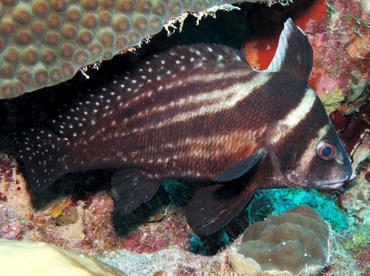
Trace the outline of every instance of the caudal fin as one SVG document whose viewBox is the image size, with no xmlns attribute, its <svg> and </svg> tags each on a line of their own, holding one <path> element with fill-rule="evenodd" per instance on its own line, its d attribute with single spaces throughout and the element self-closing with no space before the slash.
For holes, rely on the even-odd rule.
<svg viewBox="0 0 370 276">
<path fill-rule="evenodd" d="M 49 187 L 54 181 L 67 172 L 68 168 L 65 164 L 64 160 L 67 155 L 63 155 L 63 145 L 67 142 L 62 138 L 58 137 L 55 133 L 47 129 L 36 129 L 32 128 L 25 132 L 15 135 L 16 153 L 15 152 L 16 158 L 20 163 L 22 172 L 27 182 L 29 188 L 36 193 L 40 193 Z"/>
</svg>

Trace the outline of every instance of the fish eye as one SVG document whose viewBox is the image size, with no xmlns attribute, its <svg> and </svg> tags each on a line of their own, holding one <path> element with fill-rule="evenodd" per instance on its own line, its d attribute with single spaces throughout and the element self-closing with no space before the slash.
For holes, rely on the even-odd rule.
<svg viewBox="0 0 370 276">
<path fill-rule="evenodd" d="M 316 152 L 319 158 L 320 158 L 324 160 L 330 160 L 334 158 L 336 156 L 337 152 L 337 148 L 331 143 L 326 140 L 323 140 L 319 142 L 316 148 Z"/>
</svg>

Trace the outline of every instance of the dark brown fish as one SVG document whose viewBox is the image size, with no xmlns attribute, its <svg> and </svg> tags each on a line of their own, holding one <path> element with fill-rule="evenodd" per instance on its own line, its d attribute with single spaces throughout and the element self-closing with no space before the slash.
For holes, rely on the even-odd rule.
<svg viewBox="0 0 370 276">
<path fill-rule="evenodd" d="M 37 193 L 42 192 L 61 176 L 70 172 L 95 169 L 118 169 L 112 178 L 112 192 L 116 208 L 123 214 L 128 214 L 153 196 L 163 179 L 171 178 L 210 183 L 197 191 L 186 210 L 189 223 L 198 234 L 211 234 L 224 226 L 242 210 L 252 197 L 256 189 L 289 186 L 327 188 L 337 188 L 352 175 L 350 161 L 317 95 L 307 84 L 312 65 L 312 49 L 305 34 L 289 19 L 285 24 L 274 59 L 266 71 L 252 70 L 239 51 L 220 45 L 197 45 L 179 46 L 137 64 L 134 70 L 115 77 L 111 83 L 98 86 L 83 93 L 71 105 L 60 111 L 51 121 L 52 126 L 41 129 L 31 129 L 18 137 L 19 159 L 24 164 L 26 178 L 30 188 Z"/>
</svg>

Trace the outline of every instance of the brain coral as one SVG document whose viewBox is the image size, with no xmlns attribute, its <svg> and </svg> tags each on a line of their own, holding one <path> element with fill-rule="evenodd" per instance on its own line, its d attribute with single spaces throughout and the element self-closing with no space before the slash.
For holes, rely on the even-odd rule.
<svg viewBox="0 0 370 276">
<path fill-rule="evenodd" d="M 14 97 L 33 90 L 59 83 L 72 77 L 79 68 L 99 60 L 108 59 L 119 51 L 131 46 L 139 44 L 143 39 L 160 31 L 167 20 L 186 11 L 199 12 L 216 5 L 238 2 L 231 0 L 203 1 L 205 0 L 186 1 L 172 0 L 168 1 L 152 0 L 48 0 L 17 1 L 13 0 L 0 0 L 0 99 Z M 276 1 L 269 0 L 270 5 Z"/>
<path fill-rule="evenodd" d="M 265 220 L 252 225 L 244 232 L 241 243 L 230 250 L 229 259 L 233 267 L 236 272 L 248 275 L 281 275 L 318 275 L 328 261 L 329 229 L 325 220 L 310 207 L 305 205 L 300 205 L 285 212 L 277 215 L 270 216 Z"/>
</svg>

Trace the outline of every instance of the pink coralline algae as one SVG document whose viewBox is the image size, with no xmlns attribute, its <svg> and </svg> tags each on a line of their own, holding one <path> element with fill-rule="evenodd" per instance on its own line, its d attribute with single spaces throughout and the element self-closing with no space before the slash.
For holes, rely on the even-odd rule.
<svg viewBox="0 0 370 276">
<path fill-rule="evenodd" d="M 7 239 L 17 239 L 17 240 L 22 238 L 23 234 L 26 230 L 26 225 L 16 217 L 16 214 L 12 213 L 12 210 L 8 209 L 5 203 L 0 203 L 0 237 Z"/>
</svg>

